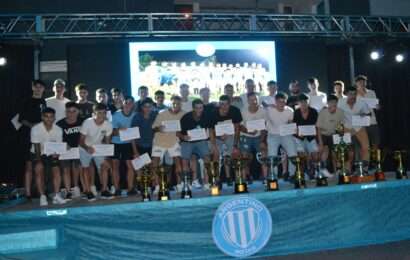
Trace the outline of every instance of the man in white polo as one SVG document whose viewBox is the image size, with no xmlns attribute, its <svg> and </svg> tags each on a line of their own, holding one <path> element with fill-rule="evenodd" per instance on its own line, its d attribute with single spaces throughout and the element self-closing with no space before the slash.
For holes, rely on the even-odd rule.
<svg viewBox="0 0 410 260">
<path fill-rule="evenodd" d="M 53 108 L 56 112 L 55 116 L 56 122 L 64 118 L 65 116 L 65 104 L 70 101 L 70 100 L 64 97 L 65 89 L 65 81 L 61 79 L 57 79 L 54 81 L 53 88 L 54 96 L 46 99 L 47 108 L 48 107 L 49 107 Z"/>
</svg>

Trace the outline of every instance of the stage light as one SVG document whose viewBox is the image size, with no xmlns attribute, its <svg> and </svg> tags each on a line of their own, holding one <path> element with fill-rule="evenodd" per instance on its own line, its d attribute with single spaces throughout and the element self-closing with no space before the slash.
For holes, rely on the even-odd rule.
<svg viewBox="0 0 410 260">
<path fill-rule="evenodd" d="M 213 55 L 214 55 L 215 51 L 215 47 L 211 44 L 207 43 L 202 43 L 196 46 L 196 52 L 199 56 L 204 57 L 209 57 Z"/>
<path fill-rule="evenodd" d="M 395 56 L 395 60 L 398 64 L 399 63 L 403 62 L 405 58 L 404 54 L 398 53 L 400 54 L 396 54 Z"/>
<path fill-rule="evenodd" d="M 373 60 L 377 60 L 381 58 L 382 55 L 380 51 L 378 50 L 373 50 L 370 54 L 370 58 Z"/>
<path fill-rule="evenodd" d="M 0 66 L 5 66 L 7 63 L 7 59 L 4 57 L 0 57 Z"/>
</svg>

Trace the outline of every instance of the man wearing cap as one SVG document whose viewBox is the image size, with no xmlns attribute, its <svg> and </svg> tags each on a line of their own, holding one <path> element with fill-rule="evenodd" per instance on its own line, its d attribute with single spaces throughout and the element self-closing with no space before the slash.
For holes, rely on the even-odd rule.
<svg viewBox="0 0 410 260">
<path fill-rule="evenodd" d="M 65 81 L 61 79 L 57 79 L 54 81 L 53 88 L 54 96 L 46 99 L 47 108 L 48 107 L 50 107 L 54 109 L 56 113 L 55 114 L 55 118 L 56 122 L 64 118 L 65 116 L 65 104 L 70 101 L 70 100 L 64 97 L 65 89 Z"/>
</svg>

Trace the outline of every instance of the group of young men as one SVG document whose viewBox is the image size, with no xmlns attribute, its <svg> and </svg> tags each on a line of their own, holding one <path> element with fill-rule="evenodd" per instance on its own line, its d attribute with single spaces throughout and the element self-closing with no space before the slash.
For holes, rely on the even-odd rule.
<svg viewBox="0 0 410 260">
<path fill-rule="evenodd" d="M 198 160 L 205 162 L 223 159 L 227 186 L 232 185 L 233 178 L 229 158 L 254 158 L 258 152 L 264 157 L 282 155 L 283 160 L 282 169 L 284 180 L 292 180 L 296 166 L 288 159 L 303 154 L 312 162 L 321 162 L 324 174 L 328 177 L 333 176 L 326 170 L 328 158 L 333 146 L 333 137 L 338 126 L 343 125 L 344 131 L 350 133 L 354 142 L 359 146 L 360 161 L 369 162 L 369 146 L 378 146 L 380 141 L 374 109 L 365 102 L 366 98 L 376 98 L 375 92 L 367 88 L 367 77 L 358 76 L 353 87 L 344 88 L 343 81 L 334 82 L 334 94 L 328 95 L 319 91 L 319 82 L 315 77 L 306 81 L 310 92 L 303 94 L 297 81 L 292 81 L 289 86 L 289 96 L 283 92 L 278 92 L 277 82 L 271 81 L 267 84 L 267 96 L 255 92 L 255 83 L 250 78 L 245 82 L 246 92 L 239 96 L 234 96 L 234 87 L 228 83 L 224 88 L 224 93 L 217 102 L 210 102 L 210 89 L 203 88 L 199 90 L 200 98 L 191 98 L 188 84 L 181 84 L 179 95 L 172 96 L 167 107 L 164 92 L 158 90 L 154 95 L 154 100 L 149 97 L 149 89 L 143 85 L 139 89 L 139 96 L 136 102 L 132 96 L 124 96 L 120 89 L 111 89 L 111 100 L 104 89 L 97 89 L 95 103 L 88 100 L 88 88 L 84 83 L 75 86 L 76 102 L 63 97 L 66 89 L 64 80 L 57 79 L 53 85 L 54 96 L 43 100 L 45 85 L 40 79 L 32 82 L 33 96 L 25 101 L 19 114 L 19 119 L 23 126 L 21 130 L 27 144 L 25 183 L 26 194 L 30 199 L 34 171 L 36 187 L 40 195 L 40 206 L 48 205 L 45 186 L 45 173 L 51 172 L 54 194 L 52 200 L 53 204 L 62 204 L 75 197 L 83 196 L 91 202 L 97 198 L 96 175 L 100 184 L 100 197 L 106 200 L 121 195 L 120 178 L 120 165 L 122 161 L 126 164 L 127 195 L 135 195 L 135 172 L 131 161 L 146 153 L 151 157 L 153 168 L 166 163 L 174 164 L 177 183 L 176 190 L 181 191 L 183 187 L 182 174 L 192 173 L 192 187 L 209 189 L 208 175 L 198 170 Z M 43 147 L 48 142 L 66 142 L 68 148 L 79 148 L 79 159 L 63 160 L 56 154 L 46 154 Z M 308 135 L 283 133 L 282 128 L 292 123 L 301 126 L 314 126 L 314 134 Z M 95 146 L 100 144 L 114 144 L 114 155 L 110 157 L 95 156 Z M 140 138 L 124 142 L 120 137 L 120 132 L 132 127 L 139 127 Z M 355 126 L 352 121 L 353 116 L 371 116 L 371 125 L 366 127 Z M 248 165 L 245 169 L 244 178 L 252 179 Z M 266 179 L 268 168 L 262 164 L 262 177 Z M 159 190 L 158 181 L 154 179 L 154 194 Z M 167 125 L 172 121 L 178 125 L 170 130 Z M 66 191 L 63 195 L 60 191 L 62 183 Z M 348 169 L 354 156 L 350 153 Z M 252 126 L 259 121 L 259 129 Z M 260 128 L 261 120 L 265 126 Z"/>
</svg>

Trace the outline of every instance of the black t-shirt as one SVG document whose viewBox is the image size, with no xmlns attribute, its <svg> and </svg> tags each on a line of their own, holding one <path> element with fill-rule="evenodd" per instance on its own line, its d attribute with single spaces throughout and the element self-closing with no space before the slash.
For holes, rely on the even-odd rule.
<svg viewBox="0 0 410 260">
<path fill-rule="evenodd" d="M 86 119 L 92 116 L 93 108 L 94 103 L 88 101 L 85 103 L 78 103 L 78 104 L 80 111 L 80 118 L 85 119 Z"/>
<path fill-rule="evenodd" d="M 65 119 L 63 119 L 59 120 L 56 124 L 63 130 L 63 142 L 65 142 L 71 147 L 78 147 L 80 138 L 80 131 L 83 120 L 82 119 L 78 119 L 74 124 L 68 124 Z"/>
<path fill-rule="evenodd" d="M 212 115 L 216 112 L 216 108 L 217 108 L 215 103 L 209 103 L 204 105 L 204 112 L 205 116 L 214 116 Z"/>
<path fill-rule="evenodd" d="M 42 112 L 46 107 L 46 102 L 44 98 L 35 98 L 31 97 L 24 101 L 19 112 L 19 120 L 21 123 L 24 119 L 30 123 L 35 124 L 39 123 L 42 119 L 41 118 Z M 22 131 L 26 131 L 31 129 L 23 125 L 22 129 L 25 129 Z"/>
<path fill-rule="evenodd" d="M 108 105 L 107 105 L 109 112 L 110 110 L 112 115 L 118 110 L 116 106 L 112 103 L 108 103 Z"/>
<path fill-rule="evenodd" d="M 298 95 L 289 95 L 288 99 L 287 100 L 287 106 L 288 106 L 295 110 L 295 106 L 297 105 L 298 99 Z"/>
<path fill-rule="evenodd" d="M 232 121 L 233 124 L 240 123 L 242 122 L 242 117 L 241 113 L 239 109 L 233 106 L 230 106 L 228 113 L 224 116 L 220 115 L 218 108 L 217 110 L 216 108 L 214 115 L 213 113 L 213 126 L 219 123 L 220 122 L 228 121 Z"/>
<path fill-rule="evenodd" d="M 308 116 L 305 120 L 303 117 L 300 108 L 295 110 L 294 114 L 294 118 L 293 121 L 298 125 L 296 126 L 305 125 L 316 125 L 316 124 L 318 117 L 318 112 L 314 109 L 310 107 L 308 107 Z M 316 136 L 307 136 L 303 138 L 296 136 L 300 139 L 306 139 L 310 141 L 316 138 L 314 137 Z"/>
<path fill-rule="evenodd" d="M 201 117 L 198 121 L 194 119 L 193 114 L 193 112 L 188 112 L 182 117 L 180 121 L 181 127 L 181 132 L 183 135 L 187 135 L 187 131 L 189 130 L 201 128 L 208 129 L 212 127 L 212 121 L 210 117 L 208 117 L 203 113 Z"/>
</svg>

